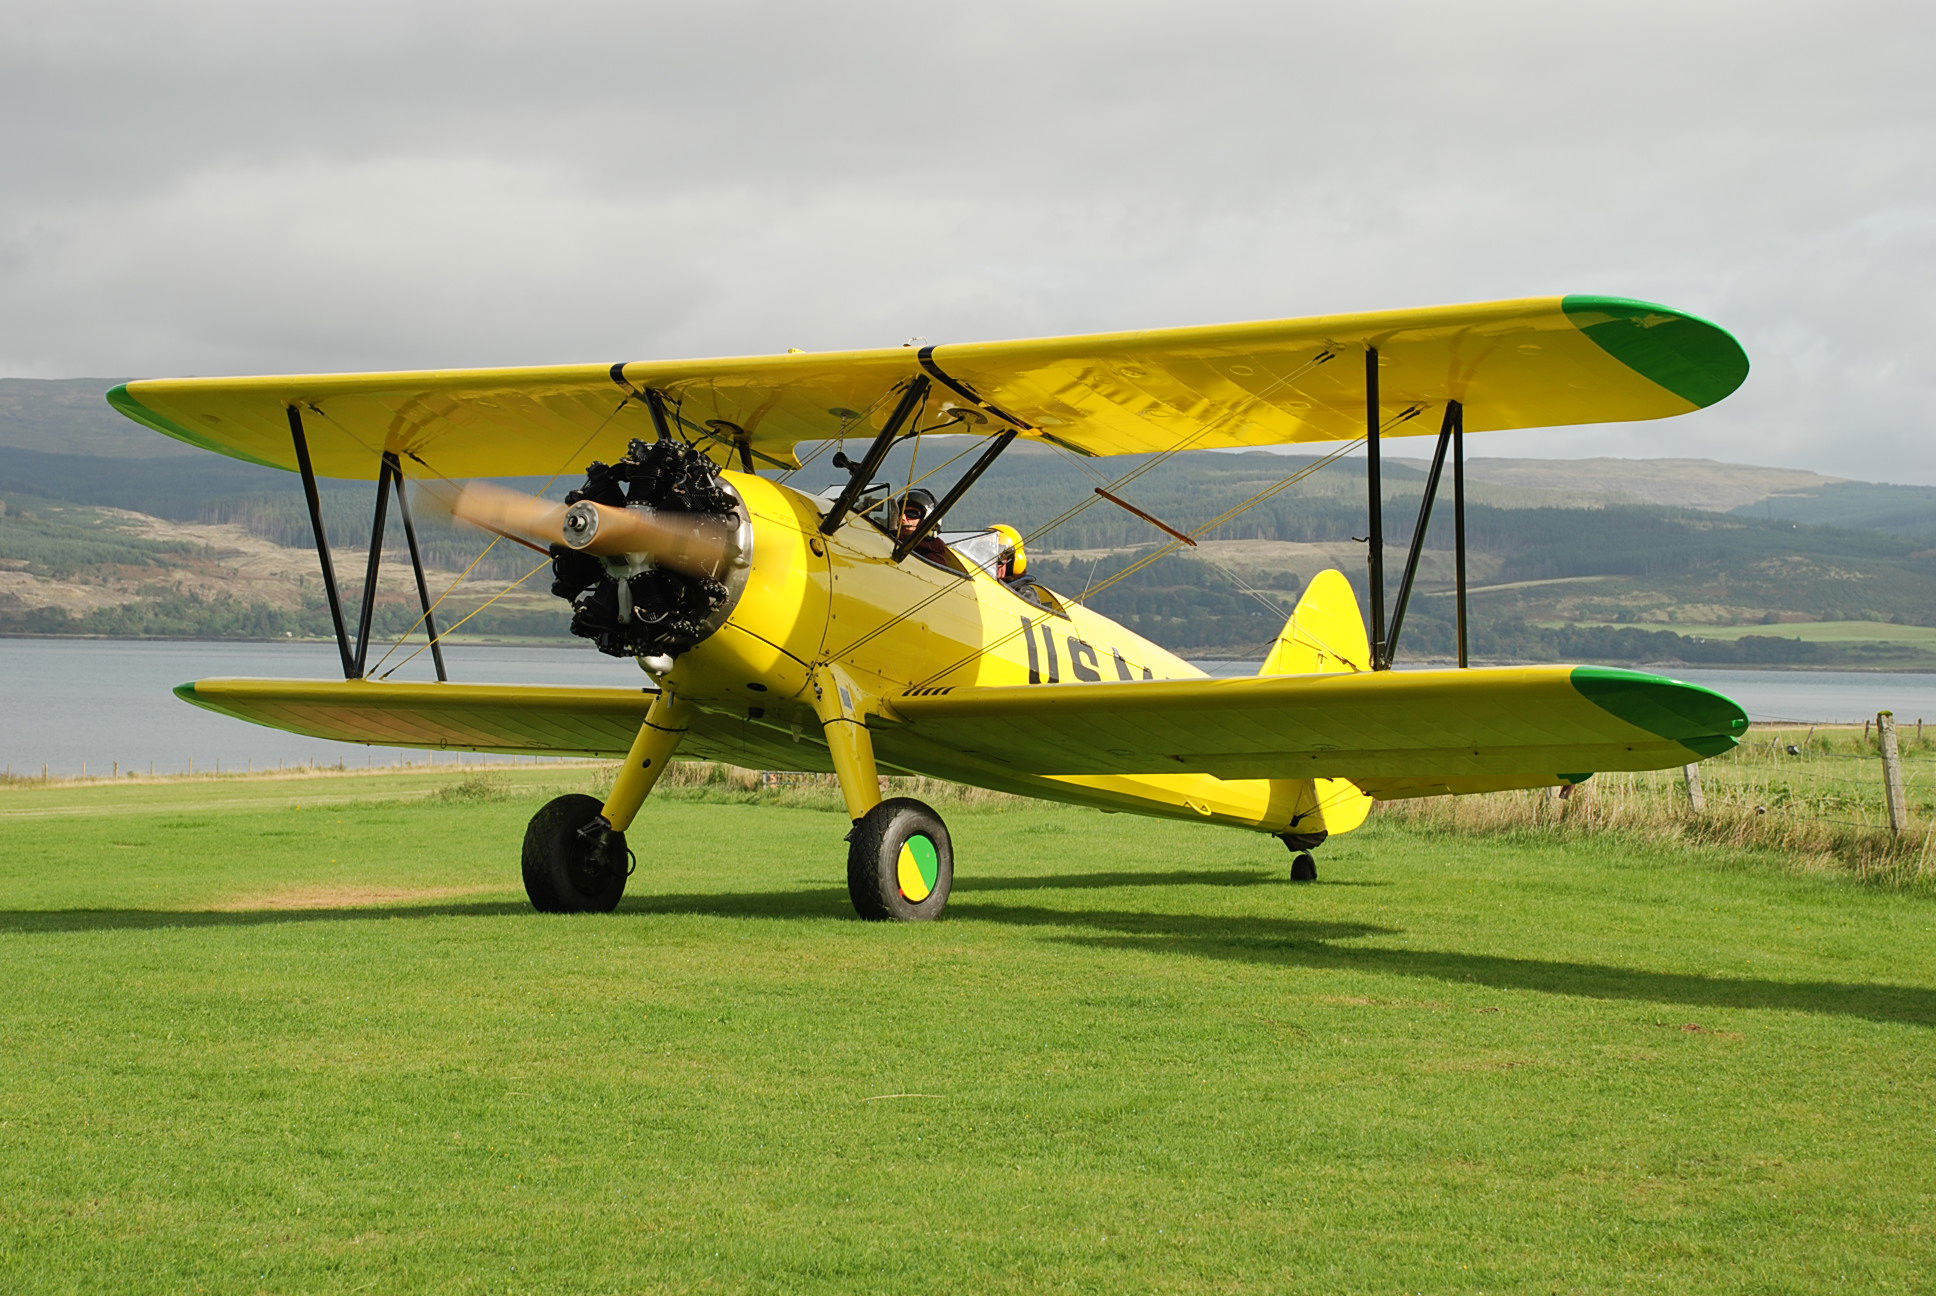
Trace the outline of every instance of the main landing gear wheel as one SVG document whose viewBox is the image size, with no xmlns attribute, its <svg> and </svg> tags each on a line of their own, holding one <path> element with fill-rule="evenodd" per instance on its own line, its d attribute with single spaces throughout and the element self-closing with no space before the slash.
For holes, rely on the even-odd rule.
<svg viewBox="0 0 1936 1296">
<path fill-rule="evenodd" d="M 851 900 L 859 916 L 868 920 L 922 921 L 939 917 L 948 899 L 952 882 L 952 848 L 949 833 L 941 818 L 927 805 L 907 797 L 884 800 L 856 823 L 849 837 L 848 880 Z"/>
<path fill-rule="evenodd" d="M 533 906 L 542 913 L 611 912 L 623 895 L 629 872 L 629 857 L 623 833 L 591 827 L 602 813 L 602 802 L 588 795 L 572 794 L 556 798 L 539 810 L 529 823 L 523 844 L 522 869 L 525 888 Z"/>
</svg>

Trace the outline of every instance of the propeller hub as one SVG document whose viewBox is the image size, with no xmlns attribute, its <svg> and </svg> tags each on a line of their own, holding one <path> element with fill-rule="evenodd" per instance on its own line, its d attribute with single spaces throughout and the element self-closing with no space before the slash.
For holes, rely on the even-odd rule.
<svg viewBox="0 0 1936 1296">
<path fill-rule="evenodd" d="M 582 550 L 592 543 L 599 531 L 600 515 L 597 506 L 588 501 L 581 501 L 567 508 L 562 523 L 563 543 L 573 550 Z"/>
</svg>

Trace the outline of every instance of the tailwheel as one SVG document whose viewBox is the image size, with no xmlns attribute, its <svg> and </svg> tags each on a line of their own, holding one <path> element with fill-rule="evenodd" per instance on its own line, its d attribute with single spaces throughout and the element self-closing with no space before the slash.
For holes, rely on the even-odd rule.
<svg viewBox="0 0 1936 1296">
<path fill-rule="evenodd" d="M 556 798 L 539 810 L 529 823 L 523 844 L 522 869 L 525 888 L 533 906 L 542 913 L 611 912 L 623 895 L 629 872 L 629 855 L 623 834 L 604 827 L 601 801 L 588 795 L 572 794 Z"/>
<path fill-rule="evenodd" d="M 939 917 L 947 901 L 952 885 L 952 847 L 948 830 L 938 814 L 925 804 L 907 797 L 884 800 L 856 822 L 849 838 L 848 882 L 852 902 L 859 916 L 868 920 L 922 921 Z"/>
<path fill-rule="evenodd" d="M 1328 834 L 1322 831 L 1305 833 L 1288 832 L 1276 834 L 1293 855 L 1291 881 L 1301 883 L 1318 881 L 1318 873 L 1312 849 L 1325 841 Z"/>
</svg>

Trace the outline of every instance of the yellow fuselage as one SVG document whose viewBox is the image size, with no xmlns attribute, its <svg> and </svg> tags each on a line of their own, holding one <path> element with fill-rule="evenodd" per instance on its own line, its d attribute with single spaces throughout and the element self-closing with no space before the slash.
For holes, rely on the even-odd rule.
<svg viewBox="0 0 1936 1296">
<path fill-rule="evenodd" d="M 1007 767 L 997 755 L 956 752 L 901 724 L 893 702 L 912 691 L 967 686 L 1053 685 L 1060 682 L 1196 678 L 1205 672 L 1111 620 L 1071 601 L 1050 612 L 970 564 L 958 572 L 914 556 L 895 563 L 892 538 L 866 517 L 850 517 L 830 536 L 820 534 L 820 502 L 755 475 L 726 472 L 753 519 L 753 545 L 744 590 L 725 625 L 682 656 L 661 682 L 693 705 L 778 739 L 812 742 L 821 733 L 815 697 L 839 688 L 872 735 L 877 759 L 885 767 L 1038 798 L 1278 832 L 1345 832 L 1362 822 L 1369 803 L 1346 785 L 1303 779 L 1221 779 L 1201 773 L 1061 777 Z M 1052 705 L 1045 706 L 1042 724 L 1058 724 Z"/>
</svg>

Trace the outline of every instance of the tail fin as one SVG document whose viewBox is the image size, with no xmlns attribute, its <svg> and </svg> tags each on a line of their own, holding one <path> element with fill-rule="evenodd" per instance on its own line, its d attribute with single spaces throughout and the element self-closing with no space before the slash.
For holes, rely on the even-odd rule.
<svg viewBox="0 0 1936 1296">
<path fill-rule="evenodd" d="M 1347 578 L 1337 570 L 1326 570 L 1313 577 L 1263 664 L 1260 675 L 1288 675 L 1366 671 L 1372 666 L 1369 640 L 1357 598 Z"/>
</svg>

